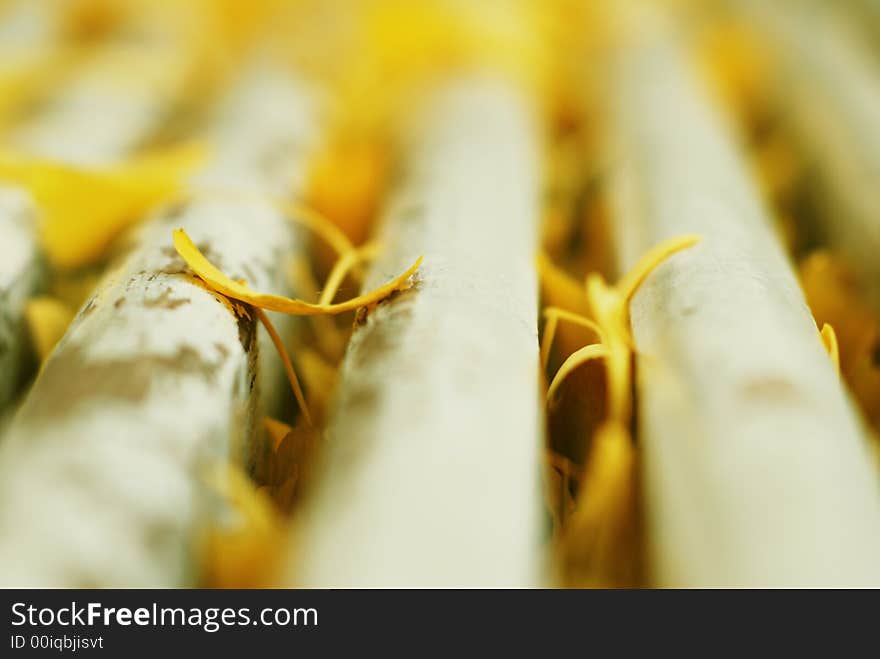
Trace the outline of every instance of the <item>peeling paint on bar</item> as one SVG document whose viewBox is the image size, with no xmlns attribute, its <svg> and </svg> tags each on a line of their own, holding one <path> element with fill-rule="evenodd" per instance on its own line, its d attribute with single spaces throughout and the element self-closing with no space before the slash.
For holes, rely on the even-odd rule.
<svg viewBox="0 0 880 659">
<path fill-rule="evenodd" d="M 186 81 L 184 55 L 178 48 L 150 48 L 150 41 L 129 42 L 122 37 L 103 46 L 74 71 L 36 116 L 5 137 L 7 145 L 24 153 L 51 158 L 78 165 L 106 165 L 123 157 L 160 128 L 169 117 Z M 0 257 L 4 261 L 0 278 L 0 409 L 10 402 L 17 391 L 32 359 L 25 337 L 23 314 L 25 302 L 40 290 L 40 285 L 45 279 L 44 264 L 36 238 L 35 208 L 19 190 L 0 182 L 0 198 L 13 200 L 0 203 L 0 235 L 18 238 L 0 243 Z M 121 71 L 120 58 L 128 58 L 146 67 L 145 71 Z"/>
<path fill-rule="evenodd" d="M 540 193 L 538 127 L 532 123 L 528 104 L 512 89 L 490 78 L 455 82 L 430 99 L 428 109 L 416 121 L 404 151 L 406 169 L 387 209 L 379 237 L 384 249 L 363 283 L 365 291 L 407 266 L 421 253 L 425 258 L 413 288 L 361 313 L 341 370 L 340 383 L 312 494 L 304 503 L 288 577 L 293 583 L 319 586 L 526 586 L 540 580 L 539 466 L 542 428 L 538 373 L 536 251 Z"/>
<path fill-rule="evenodd" d="M 211 292 L 189 272 L 172 246 L 172 229 L 182 226 L 216 264 L 260 289 L 285 293 L 282 262 L 292 245 L 291 227 L 283 212 L 263 195 L 288 192 L 287 182 L 301 175 L 306 151 L 290 150 L 257 178 L 251 170 L 254 160 L 274 153 L 279 144 L 308 144 L 315 130 L 311 93 L 287 77 L 263 71 L 232 92 L 229 102 L 241 121 L 218 123 L 216 138 L 219 159 L 193 186 L 222 185 L 233 195 L 202 194 L 167 209 L 137 232 L 133 249 L 107 277 L 84 307 L 42 370 L 0 449 L 0 529 L 0 583 L 33 586 L 185 586 L 198 584 L 197 544 L 202 526 L 230 514 L 202 481 L 205 471 L 231 458 L 252 459 L 250 441 L 261 403 L 255 319 Z M 243 194 L 234 186 L 239 176 L 248 182 Z"/>
<path fill-rule="evenodd" d="M 772 221 L 748 175 L 725 124 L 704 97 L 680 56 L 667 43 L 643 38 L 612 71 L 611 131 L 618 141 L 612 172 L 613 223 L 620 266 L 625 271 L 651 246 L 674 235 L 697 233 L 704 237 L 698 245 L 673 257 L 646 281 L 631 302 L 631 319 L 638 357 L 639 441 L 643 448 L 644 488 L 651 573 L 658 586 L 858 586 L 880 584 L 880 490 L 863 432 L 821 342 L 790 265 L 772 229 Z"/>
</svg>

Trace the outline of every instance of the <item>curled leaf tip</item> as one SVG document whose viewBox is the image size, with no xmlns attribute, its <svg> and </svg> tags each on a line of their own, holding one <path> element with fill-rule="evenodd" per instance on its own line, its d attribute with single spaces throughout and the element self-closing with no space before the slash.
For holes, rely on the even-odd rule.
<svg viewBox="0 0 880 659">
<path fill-rule="evenodd" d="M 376 304 L 395 292 L 409 288 L 412 284 L 410 278 L 420 266 L 423 260 L 421 256 L 407 270 L 384 285 L 364 294 L 337 304 L 330 303 L 346 274 L 356 264 L 375 255 L 378 247 L 374 242 L 358 248 L 344 247 L 337 265 L 334 269 L 321 300 L 316 304 L 293 298 L 257 292 L 249 288 L 243 279 L 232 279 L 211 263 L 192 241 L 183 228 L 177 228 L 171 233 L 175 250 L 199 278 L 210 288 L 226 298 L 247 304 L 254 308 L 257 317 L 264 326 L 281 358 L 286 373 L 307 426 L 312 427 L 312 419 L 300 383 L 281 339 L 265 311 L 274 311 L 287 314 L 316 316 L 336 314 L 362 307 Z"/>
<path fill-rule="evenodd" d="M 599 272 L 591 272 L 585 280 L 586 298 L 590 311 L 591 318 L 551 307 L 546 310 L 547 323 L 541 350 L 541 363 L 546 367 L 550 346 L 559 320 L 566 320 L 594 330 L 600 342 L 586 346 L 572 353 L 563 363 L 551 382 L 546 401 L 552 402 L 554 394 L 566 377 L 585 361 L 600 358 L 604 361 L 608 384 L 609 419 L 618 423 L 627 424 L 631 413 L 631 366 L 634 344 L 631 334 L 628 309 L 631 298 L 647 277 L 670 256 L 699 242 L 701 237 L 695 234 L 686 234 L 663 241 L 647 251 L 631 270 L 615 285 L 610 285 Z M 542 260 L 539 254 L 539 265 L 548 273 L 555 267 L 547 260 Z"/>
<path fill-rule="evenodd" d="M 552 402 L 558 389 L 564 380 L 581 365 L 589 361 L 597 359 L 606 359 L 609 354 L 608 348 L 601 344 L 590 344 L 583 347 L 571 354 L 557 371 L 548 389 L 546 399 L 548 404 Z"/>
<path fill-rule="evenodd" d="M 665 240 L 654 246 L 643 255 L 632 269 L 618 283 L 616 287 L 624 299 L 628 301 L 643 282 L 654 270 L 665 262 L 669 257 L 678 252 L 693 246 L 701 240 L 701 236 L 694 234 L 685 234 Z"/>
</svg>

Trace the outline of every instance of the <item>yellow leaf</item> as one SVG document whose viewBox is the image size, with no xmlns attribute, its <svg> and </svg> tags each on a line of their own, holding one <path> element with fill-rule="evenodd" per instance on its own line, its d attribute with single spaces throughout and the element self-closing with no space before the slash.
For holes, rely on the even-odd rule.
<svg viewBox="0 0 880 659">
<path fill-rule="evenodd" d="M 98 260 L 119 233 L 142 218 L 148 210 L 178 193 L 182 180 L 205 160 L 205 149 L 200 145 L 188 144 L 141 156 L 114 167 L 99 169 L 80 168 L 48 160 L 7 153 L 0 154 L 0 178 L 22 185 L 30 191 L 40 212 L 40 235 L 43 248 L 53 265 L 64 268 L 80 267 Z"/>
<path fill-rule="evenodd" d="M 337 260 L 328 276 L 320 296 L 319 304 L 331 304 L 345 278 L 359 263 L 369 260 L 375 257 L 380 248 L 379 244 L 371 242 L 345 253 Z"/>
<path fill-rule="evenodd" d="M 606 404 L 605 420 L 593 435 L 572 513 L 564 528 L 561 543 L 566 579 L 569 584 L 580 586 L 633 585 L 637 580 L 635 489 L 635 449 L 630 432 L 632 409 L 632 371 L 633 351 L 629 315 L 629 304 L 637 289 L 651 273 L 671 255 L 696 243 L 699 236 L 687 235 L 665 241 L 650 249 L 616 285 L 610 286 L 599 273 L 593 272 L 587 279 L 579 302 L 568 277 L 545 259 L 541 265 L 542 279 L 546 290 L 549 274 L 555 291 L 565 291 L 569 307 L 582 306 L 586 301 L 590 317 L 559 307 L 548 308 L 541 353 L 545 363 L 558 321 L 563 320 L 592 330 L 599 341 L 574 351 L 557 370 L 548 390 L 547 401 L 551 404 L 562 382 L 583 364 L 601 358 L 605 374 Z"/>
<path fill-rule="evenodd" d="M 554 264 L 546 254 L 539 253 L 536 260 L 541 283 L 541 290 L 547 306 L 558 307 L 582 316 L 589 314 L 589 305 L 584 293 L 582 284 L 571 277 L 565 272 Z"/>
<path fill-rule="evenodd" d="M 173 234 L 174 245 L 178 253 L 195 273 L 216 291 L 226 296 L 262 309 L 296 315 L 337 314 L 364 306 L 377 303 L 395 292 L 404 290 L 410 286 L 409 279 L 419 267 L 423 259 L 419 257 L 407 270 L 387 283 L 367 293 L 337 304 L 313 304 L 298 299 L 253 291 L 245 285 L 228 277 L 207 260 L 191 240 L 183 229 L 176 229 Z"/>
<path fill-rule="evenodd" d="M 584 293 L 583 284 L 569 275 L 550 260 L 546 254 L 540 253 L 537 258 L 537 264 L 541 287 L 542 302 L 546 311 L 553 309 L 559 309 L 570 315 L 563 318 L 552 313 L 546 316 L 541 342 L 542 350 L 542 364 L 546 369 L 551 363 L 551 350 L 555 339 L 557 352 L 564 356 L 576 350 L 586 342 L 594 340 L 583 330 L 584 324 L 570 322 L 560 323 L 561 319 L 571 321 L 571 316 L 589 320 L 590 310 L 588 301 Z"/>
<path fill-rule="evenodd" d="M 203 578 L 208 586 L 223 588 L 260 586 L 266 583 L 277 563 L 283 543 L 283 524 L 269 497 L 255 486 L 239 467 L 228 464 L 218 466 L 207 473 L 206 478 L 208 486 L 212 488 L 234 515 L 230 518 L 212 525 L 206 532 L 202 542 Z"/>
<path fill-rule="evenodd" d="M 364 239 L 380 202 L 385 186 L 389 165 L 385 150 L 367 140 L 346 140 L 321 153 L 315 159 L 310 172 L 307 196 L 312 206 L 339 226 L 353 243 L 358 244 Z"/>
<path fill-rule="evenodd" d="M 833 328 L 829 323 L 825 323 L 820 333 L 823 343 L 835 367 L 835 369 L 839 374 L 840 367 L 839 350 L 837 338 L 836 334 Z"/>
<path fill-rule="evenodd" d="M 277 331 L 265 312 L 259 308 L 255 309 L 258 318 L 267 331 L 282 361 L 283 366 L 289 382 L 294 392 L 295 397 L 300 410 L 307 424 L 312 426 L 312 420 L 302 389 L 283 342 Z"/>
<path fill-rule="evenodd" d="M 336 381 L 336 368 L 322 358 L 319 353 L 304 346 L 300 346 L 297 351 L 297 361 L 300 366 L 307 389 L 307 399 L 312 413 L 319 419 L 324 418 L 329 405 Z"/>
<path fill-rule="evenodd" d="M 566 377 L 584 363 L 596 359 L 607 359 L 609 352 L 605 346 L 600 344 L 591 344 L 581 348 L 570 355 L 558 370 L 555 375 L 549 386 L 546 398 L 548 403 L 552 401 L 557 390 Z"/>
<path fill-rule="evenodd" d="M 652 272 L 668 258 L 677 252 L 692 246 L 699 242 L 700 236 L 693 234 L 687 234 L 666 240 L 656 245 L 643 255 L 632 269 L 618 283 L 615 287 L 619 293 L 623 302 L 628 303 L 637 289 L 646 278 Z"/>
<path fill-rule="evenodd" d="M 45 360 L 66 331 L 75 314 L 73 310 L 61 301 L 53 297 L 43 296 L 30 299 L 26 305 L 24 313 L 32 344 L 41 362 Z"/>
<path fill-rule="evenodd" d="M 862 411 L 875 429 L 880 427 L 880 319 L 871 305 L 859 280 L 839 257 L 825 251 L 817 251 L 805 258 L 800 265 L 800 277 L 808 303 L 818 325 L 832 326 L 838 355 L 840 372 Z M 830 337 L 823 336 L 823 341 L 828 348 Z"/>
<path fill-rule="evenodd" d="M 651 248 L 615 286 L 609 286 L 600 274 L 592 273 L 586 280 L 586 296 L 580 295 L 587 301 L 592 314 L 592 319 L 564 308 L 550 312 L 541 351 L 542 359 L 545 365 L 559 318 L 594 330 L 600 340 L 600 344 L 586 346 L 574 352 L 563 364 L 552 381 L 548 393 L 548 403 L 562 381 L 585 361 L 600 357 L 604 359 L 608 382 L 609 419 L 628 424 L 631 411 L 631 376 L 632 346 L 629 324 L 629 303 L 636 290 L 655 269 L 673 254 L 697 243 L 701 239 L 695 235 L 685 235 L 666 240 Z M 545 286 L 563 292 L 569 307 L 581 306 L 568 277 L 543 256 L 539 256 L 539 266 Z"/>
<path fill-rule="evenodd" d="M 547 305 L 543 314 L 546 320 L 541 343 L 541 365 L 546 368 L 549 357 L 549 353 L 559 321 L 564 321 L 593 331 L 601 343 L 607 343 L 607 338 L 599 325 L 590 319 L 562 308 Z"/>
<path fill-rule="evenodd" d="M 577 501 L 565 531 L 563 548 L 567 579 L 572 586 L 630 586 L 636 581 L 635 567 L 638 562 L 634 555 L 638 546 L 635 538 L 637 531 L 635 475 L 636 454 L 634 445 L 627 429 L 618 423 L 610 422 L 598 430 L 592 444 Z"/>
<path fill-rule="evenodd" d="M 263 420 L 264 429 L 269 437 L 274 451 L 277 451 L 287 434 L 292 431 L 292 427 L 282 422 L 266 416 Z"/>
</svg>

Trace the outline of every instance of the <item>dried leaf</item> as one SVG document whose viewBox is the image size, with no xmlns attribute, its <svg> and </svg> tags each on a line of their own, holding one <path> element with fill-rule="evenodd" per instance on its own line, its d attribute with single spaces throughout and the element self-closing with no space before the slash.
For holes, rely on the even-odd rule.
<svg viewBox="0 0 880 659">
<path fill-rule="evenodd" d="M 253 291 L 245 285 L 228 277 L 207 260 L 187 235 L 183 229 L 176 229 L 173 234 L 175 247 L 179 254 L 195 273 L 217 292 L 229 297 L 262 309 L 297 315 L 336 314 L 379 302 L 395 292 L 404 290 L 410 286 L 409 279 L 421 265 L 422 257 L 418 258 L 411 267 L 384 285 L 377 288 L 370 292 L 337 304 L 315 304 L 296 299 Z"/>
<path fill-rule="evenodd" d="M 121 231 L 142 218 L 149 209 L 178 193 L 181 181 L 205 160 L 205 149 L 202 145 L 188 144 L 135 158 L 115 167 L 103 169 L 85 169 L 47 160 L 0 152 L 0 178 L 22 185 L 31 192 L 41 214 L 40 231 L 41 242 L 48 257 L 55 266 L 65 268 L 79 267 L 98 260 L 112 241 Z"/>
<path fill-rule="evenodd" d="M 239 467 L 228 464 L 218 466 L 206 475 L 206 481 L 229 509 L 229 517 L 207 529 L 201 545 L 202 555 L 203 579 L 208 587 L 225 588 L 244 588 L 264 585 L 275 568 L 283 545 L 283 524 L 269 497 L 255 486 Z"/>
<path fill-rule="evenodd" d="M 66 331 L 74 317 L 75 313 L 69 306 L 57 298 L 46 296 L 32 298 L 26 305 L 24 314 L 32 344 L 40 361 L 43 362 Z"/>
</svg>

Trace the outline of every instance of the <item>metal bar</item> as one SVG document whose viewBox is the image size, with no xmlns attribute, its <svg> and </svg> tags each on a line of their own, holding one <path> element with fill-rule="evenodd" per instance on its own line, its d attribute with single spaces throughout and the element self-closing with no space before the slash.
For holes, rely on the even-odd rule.
<svg viewBox="0 0 880 659">
<path fill-rule="evenodd" d="M 161 25 L 153 25 L 152 39 L 147 26 L 141 40 L 123 30 L 123 34 L 103 45 L 78 68 L 51 98 L 44 109 L 6 137 L 7 145 L 30 155 L 52 158 L 78 165 L 106 165 L 123 157 L 160 128 L 168 119 L 192 72 L 192 58 L 185 52 L 186 44 L 162 38 Z M 10 402 L 28 373 L 32 357 L 26 340 L 23 314 L 26 301 L 39 291 L 46 278 L 46 267 L 36 236 L 35 210 L 27 195 L 5 183 L 0 189 L 0 235 L 13 237 L 0 243 L 0 253 L 3 263 L 0 273 L 0 410 Z"/>
<path fill-rule="evenodd" d="M 538 132 L 523 97 L 492 78 L 454 82 L 433 96 L 415 121 L 403 151 L 406 170 L 384 216 L 379 238 L 384 249 L 363 283 L 365 291 L 411 263 L 419 253 L 426 257 L 414 286 L 360 315 L 340 372 L 340 382 L 311 497 L 305 501 L 295 536 L 298 545 L 287 576 L 293 583 L 320 586 L 518 586 L 534 584 L 540 578 L 539 463 L 542 428 L 539 401 L 536 277 L 534 267 L 540 190 Z"/>
<path fill-rule="evenodd" d="M 642 32 L 612 70 L 611 134 L 616 141 L 612 174 L 613 225 L 619 264 L 626 270 L 651 246 L 674 235 L 698 233 L 703 241 L 665 263 L 644 283 L 631 302 L 631 322 L 638 358 L 639 443 L 643 450 L 644 496 L 652 577 L 662 586 L 808 586 L 877 585 L 880 581 L 880 500 L 877 476 L 859 423 L 835 373 L 789 263 L 772 230 L 771 221 L 737 151 L 730 128 L 707 100 L 683 59 L 664 38 Z"/>
<path fill-rule="evenodd" d="M 292 246 L 290 225 L 282 210 L 266 196 L 288 192 L 287 183 L 302 175 L 307 150 L 289 145 L 308 145 L 316 130 L 311 92 L 282 75 L 264 72 L 250 77 L 230 95 L 228 111 L 216 126 L 217 161 L 194 185 L 194 189 L 213 188 L 165 210 L 138 232 L 132 252 L 108 274 L 46 363 L 11 426 L 0 451 L 0 584 L 38 586 L 181 586 L 198 584 L 197 543 L 201 529 L 231 514 L 203 481 L 204 471 L 230 459 L 254 461 L 251 437 L 264 393 L 260 392 L 255 316 L 217 296 L 192 276 L 172 246 L 172 229 L 182 226 L 223 269 L 263 290 L 285 293 L 283 262 Z"/>
</svg>

